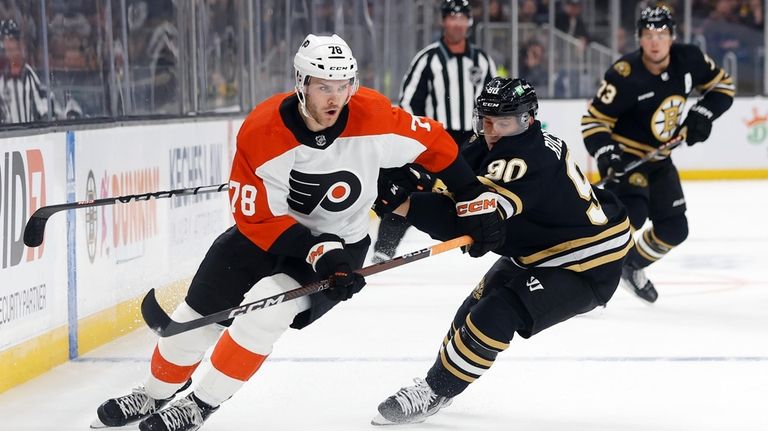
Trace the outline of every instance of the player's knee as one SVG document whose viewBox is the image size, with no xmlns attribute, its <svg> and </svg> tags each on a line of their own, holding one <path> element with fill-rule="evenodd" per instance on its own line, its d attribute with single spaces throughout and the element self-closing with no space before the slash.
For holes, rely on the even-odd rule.
<svg viewBox="0 0 768 431">
<path fill-rule="evenodd" d="M 214 344 L 222 332 L 223 327 L 219 325 L 207 325 L 202 327 L 170 337 L 158 339 L 158 348 L 160 353 L 165 359 L 174 363 L 184 365 L 197 363 L 202 359 L 204 352 Z M 202 315 L 194 310 L 184 301 L 175 309 L 171 316 L 173 320 L 180 322 L 185 322 L 202 317 Z"/>
<path fill-rule="evenodd" d="M 689 231 L 687 219 L 683 213 L 675 216 L 660 220 L 654 221 L 653 230 L 656 237 L 661 241 L 672 246 L 676 246 L 685 241 L 688 236 Z"/>
<path fill-rule="evenodd" d="M 648 209 L 647 200 L 640 196 L 633 196 L 628 196 L 622 197 L 621 202 L 625 206 L 631 225 L 634 229 L 639 230 L 648 218 Z"/>
<path fill-rule="evenodd" d="M 519 299 L 511 289 L 495 289 L 487 296 L 482 299 L 470 312 L 472 322 L 483 335 L 503 343 L 508 343 L 513 337 L 515 332 L 523 330 L 528 326 L 525 318 L 527 314 Z"/>
<path fill-rule="evenodd" d="M 293 321 L 296 315 L 309 308 L 310 304 L 308 297 L 301 297 L 294 300 L 285 302 L 246 314 L 237 317 L 229 329 L 229 333 L 233 340 L 241 346 L 252 352 L 264 355 L 271 353 L 272 346 Z M 294 280 L 283 274 L 277 274 L 259 281 L 246 295 L 243 303 L 251 302 L 297 288 L 301 286 Z"/>
</svg>

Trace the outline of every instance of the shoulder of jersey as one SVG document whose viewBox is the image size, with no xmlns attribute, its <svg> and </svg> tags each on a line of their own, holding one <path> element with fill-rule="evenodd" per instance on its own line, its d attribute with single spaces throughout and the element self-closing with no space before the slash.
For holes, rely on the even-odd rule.
<svg viewBox="0 0 768 431">
<path fill-rule="evenodd" d="M 383 115 L 388 115 L 392 107 L 391 101 L 384 95 L 370 88 L 361 86 L 353 97 L 351 98 L 349 103 L 350 115 L 356 118 L 363 118 L 380 117 Z"/>
<path fill-rule="evenodd" d="M 238 148 L 248 148 L 252 150 L 256 148 L 262 148 L 269 147 L 273 149 L 280 147 L 279 151 L 283 151 L 287 148 L 297 145 L 290 132 L 285 125 L 280 114 L 280 106 L 283 101 L 294 93 L 279 93 L 265 100 L 257 105 L 248 115 L 241 126 L 237 136 Z M 288 139 L 273 139 L 277 136 L 283 136 Z M 270 135 L 273 138 L 267 139 L 263 138 Z M 261 145 L 268 142 L 270 145 Z M 279 146 L 276 142 L 282 143 Z"/>
<path fill-rule="evenodd" d="M 685 62 L 693 60 L 700 59 L 703 57 L 703 53 L 700 48 L 695 45 L 691 44 L 678 44 L 676 43 L 672 45 L 671 53 L 670 55 L 677 57 L 685 64 Z"/>
<path fill-rule="evenodd" d="M 277 124 L 283 125 L 281 123 L 279 109 L 281 104 L 285 99 L 293 94 L 293 92 L 275 94 L 260 103 L 248 114 L 244 122 L 251 127 L 273 126 Z"/>
<path fill-rule="evenodd" d="M 636 51 L 624 55 L 613 64 L 606 74 L 607 77 L 617 80 L 623 80 L 631 77 L 632 74 L 637 70 L 639 58 L 638 52 Z"/>
</svg>

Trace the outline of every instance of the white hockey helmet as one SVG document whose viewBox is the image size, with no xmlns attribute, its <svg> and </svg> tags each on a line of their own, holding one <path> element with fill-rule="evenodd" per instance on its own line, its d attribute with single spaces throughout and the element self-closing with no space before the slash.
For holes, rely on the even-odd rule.
<svg viewBox="0 0 768 431">
<path fill-rule="evenodd" d="M 295 89 L 302 105 L 305 105 L 304 87 L 307 83 L 308 76 L 331 80 L 340 80 L 349 79 L 353 87 L 352 95 L 359 87 L 357 62 L 348 45 L 342 38 L 335 34 L 331 36 L 319 36 L 310 33 L 303 41 L 294 58 L 295 79 Z"/>
</svg>

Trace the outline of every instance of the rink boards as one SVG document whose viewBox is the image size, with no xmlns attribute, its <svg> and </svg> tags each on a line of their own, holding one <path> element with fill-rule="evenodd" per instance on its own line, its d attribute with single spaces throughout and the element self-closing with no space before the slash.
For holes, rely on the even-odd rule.
<svg viewBox="0 0 768 431">
<path fill-rule="evenodd" d="M 227 181 L 238 121 L 224 120 L 101 129 L 0 139 L 0 200 L 2 204 L 0 233 L 3 247 L 0 260 L 0 392 L 43 372 L 69 359 L 74 358 L 143 324 L 138 309 L 140 299 L 150 286 L 162 291 L 166 307 L 179 300 L 204 251 L 219 232 L 231 223 L 227 193 L 157 199 L 57 213 L 49 219 L 43 244 L 35 249 L 24 246 L 22 239 L 23 227 L 30 214 L 40 206 L 212 184 L 221 184 Z"/>
<path fill-rule="evenodd" d="M 43 205 L 227 182 L 239 121 L 222 120 L 119 127 L 0 139 L 0 245 L 0 392 L 80 355 L 143 324 L 137 309 L 141 297 L 151 286 L 160 290 L 167 307 L 180 299 L 187 284 L 209 244 L 231 222 L 226 193 L 203 196 L 156 200 L 58 213 L 50 219 L 42 247 L 26 248 L 21 240 L 24 224 L 33 210 Z M 768 178 L 768 104 L 761 98 L 740 98 L 716 123 L 709 141 L 695 147 L 676 150 L 673 156 L 684 179 Z M 542 101 L 539 114 L 547 129 L 567 141 L 573 155 L 586 172 L 594 170 L 581 141 L 580 117 L 587 107 L 584 100 L 567 101 Z"/>
</svg>

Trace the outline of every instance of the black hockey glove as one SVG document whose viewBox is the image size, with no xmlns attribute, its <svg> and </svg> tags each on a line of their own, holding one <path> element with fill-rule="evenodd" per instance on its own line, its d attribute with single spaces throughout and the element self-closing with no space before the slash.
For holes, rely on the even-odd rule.
<svg viewBox="0 0 768 431">
<path fill-rule="evenodd" d="M 329 299 L 343 301 L 349 299 L 363 288 L 366 282 L 363 276 L 352 271 L 353 258 L 344 247 L 343 241 L 338 236 L 330 234 L 321 234 L 314 246 L 310 249 L 307 260 L 313 266 L 320 279 L 329 279 L 329 288 L 322 291 Z"/>
<path fill-rule="evenodd" d="M 707 140 L 711 132 L 712 124 L 714 117 L 713 113 L 705 107 L 700 105 L 693 105 L 682 124 L 681 133 L 686 141 L 688 146 Z"/>
<path fill-rule="evenodd" d="M 466 250 L 473 257 L 480 257 L 502 245 L 505 240 L 505 218 L 500 207 L 500 201 L 502 197 L 495 193 L 492 188 L 483 185 L 479 185 L 469 190 L 456 195 L 456 211 L 458 218 L 458 226 L 461 231 L 471 236 L 474 242 Z"/>
<path fill-rule="evenodd" d="M 409 164 L 399 168 L 381 169 L 378 180 L 378 196 L 372 208 L 376 214 L 380 217 L 390 213 L 407 200 L 411 193 L 416 192 L 426 192 L 431 191 L 436 181 L 434 176 L 419 165 L 415 164 Z"/>
<path fill-rule="evenodd" d="M 625 173 L 624 166 L 621 155 L 621 150 L 617 144 L 610 144 L 602 147 L 596 151 L 594 156 L 597 162 L 598 168 L 601 178 L 606 178 L 609 176 L 614 182 Z"/>
</svg>

